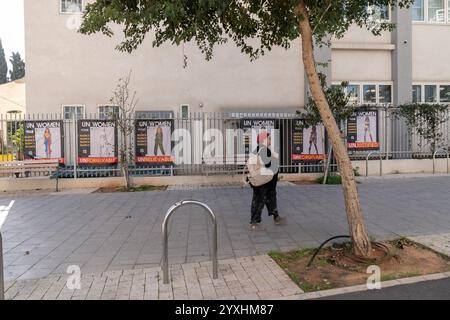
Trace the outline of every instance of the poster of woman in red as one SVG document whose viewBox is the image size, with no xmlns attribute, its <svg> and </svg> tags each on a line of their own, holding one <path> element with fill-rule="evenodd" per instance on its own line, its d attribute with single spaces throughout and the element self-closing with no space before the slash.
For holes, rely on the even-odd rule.
<svg viewBox="0 0 450 320">
<path fill-rule="evenodd" d="M 42 160 L 55 159 L 59 159 L 59 163 L 64 163 L 64 145 L 62 140 L 63 134 L 63 126 L 62 121 L 54 120 L 56 121 L 26 121 L 24 124 L 25 128 L 24 132 L 25 142 L 24 150 L 26 159 Z"/>
</svg>

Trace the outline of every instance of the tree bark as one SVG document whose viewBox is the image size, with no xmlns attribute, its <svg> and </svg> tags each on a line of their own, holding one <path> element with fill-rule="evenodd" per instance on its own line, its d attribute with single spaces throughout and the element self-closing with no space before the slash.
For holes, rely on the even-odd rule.
<svg viewBox="0 0 450 320">
<path fill-rule="evenodd" d="M 128 145 L 127 140 L 127 136 L 125 131 L 127 127 L 126 119 L 125 119 L 123 128 L 121 128 L 122 130 L 122 140 L 121 161 L 122 173 L 124 177 L 126 190 L 129 191 L 131 187 L 131 184 L 129 172 Z"/>
<path fill-rule="evenodd" d="M 303 63 L 307 76 L 312 96 L 316 103 L 324 125 L 328 133 L 340 171 L 345 202 L 348 223 L 353 246 L 353 254 L 368 258 L 371 254 L 371 244 L 365 228 L 353 169 L 351 162 L 341 137 L 340 131 L 330 108 L 327 100 L 322 88 L 315 63 L 313 45 L 313 36 L 308 13 L 304 0 L 300 0 L 297 10 L 301 18 L 300 27 L 302 46 L 302 55 Z"/>
</svg>

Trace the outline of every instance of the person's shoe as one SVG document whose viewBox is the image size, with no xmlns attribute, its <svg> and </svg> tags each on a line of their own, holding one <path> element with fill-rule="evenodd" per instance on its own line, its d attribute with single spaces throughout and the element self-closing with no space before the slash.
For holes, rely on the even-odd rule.
<svg viewBox="0 0 450 320">
<path fill-rule="evenodd" d="M 249 227 L 250 231 L 261 231 L 265 230 L 265 227 L 260 223 L 251 223 Z"/>
<path fill-rule="evenodd" d="M 277 225 L 281 225 L 285 223 L 286 219 L 286 218 L 280 216 L 276 216 L 274 219 L 274 224 Z"/>
</svg>

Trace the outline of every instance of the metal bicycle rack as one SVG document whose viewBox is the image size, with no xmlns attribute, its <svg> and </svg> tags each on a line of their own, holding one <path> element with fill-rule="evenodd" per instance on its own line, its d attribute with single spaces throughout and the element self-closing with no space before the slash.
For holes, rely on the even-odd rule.
<svg viewBox="0 0 450 320">
<path fill-rule="evenodd" d="M 163 258 L 162 262 L 163 274 L 163 283 L 168 285 L 169 281 L 169 273 L 168 250 L 168 223 L 170 218 L 178 208 L 185 205 L 189 205 L 189 204 L 202 207 L 210 216 L 213 223 L 213 278 L 218 280 L 218 263 L 217 230 L 217 221 L 216 216 L 207 204 L 196 200 L 183 200 L 172 205 L 167 212 L 162 225 L 163 241 Z"/>
<path fill-rule="evenodd" d="M 2 236 L 0 231 L 0 300 L 4 300 L 4 278 L 3 261 L 3 253 L 2 240 Z"/>
<path fill-rule="evenodd" d="M 444 152 L 446 153 L 447 165 L 447 175 L 449 172 L 449 157 L 450 159 L 449 151 L 446 149 L 441 148 L 441 149 L 436 150 L 433 154 L 433 174 L 437 173 L 436 172 L 435 165 L 436 155 L 440 152 Z"/>
<path fill-rule="evenodd" d="M 366 157 L 366 177 L 370 176 L 369 175 L 369 167 L 368 165 L 370 156 L 373 154 L 378 154 L 380 158 L 380 176 L 382 176 L 382 163 L 383 157 L 382 153 L 377 151 L 372 151 L 374 152 L 369 152 L 367 156 Z"/>
</svg>

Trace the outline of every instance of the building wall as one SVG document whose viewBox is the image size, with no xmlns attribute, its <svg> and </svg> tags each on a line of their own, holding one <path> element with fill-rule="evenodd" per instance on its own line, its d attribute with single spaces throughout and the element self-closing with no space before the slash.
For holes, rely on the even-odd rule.
<svg viewBox="0 0 450 320">
<path fill-rule="evenodd" d="M 450 25 L 441 25 L 421 23 L 413 23 L 412 31 L 413 39 L 413 66 L 412 64 L 413 78 L 413 82 L 450 82 L 450 61 L 449 57 L 450 51 Z"/>
<path fill-rule="evenodd" d="M 84 36 L 67 27 L 73 16 L 59 13 L 59 0 L 25 0 L 27 69 L 27 88 L 28 112 L 60 112 L 62 104 L 79 104 L 86 105 L 86 112 L 96 112 L 97 105 L 108 103 L 118 79 L 125 76 L 132 69 L 132 88 L 137 91 L 139 99 L 137 110 L 163 110 L 178 111 L 180 104 L 190 104 L 192 112 L 199 111 L 223 111 L 233 109 L 265 109 L 296 110 L 302 105 L 304 81 L 299 42 L 293 43 L 292 48 L 287 50 L 277 48 L 253 63 L 232 44 L 223 46 L 217 50 L 212 61 L 206 62 L 197 48 L 192 44 L 186 45 L 184 50 L 188 58 L 188 67 L 183 69 L 183 48 L 167 45 L 160 48 L 151 48 L 151 34 L 141 47 L 131 54 L 118 52 L 114 49 L 120 40 L 119 35 L 111 39 L 102 35 Z M 203 108 L 199 109 L 199 104 L 203 104 Z"/>
<path fill-rule="evenodd" d="M 335 48 L 332 52 L 332 69 L 333 81 L 358 81 L 371 82 L 392 81 L 391 64 L 391 50 L 366 50 L 354 49 L 356 50 L 342 49 L 336 50 Z"/>
<path fill-rule="evenodd" d="M 60 13 L 60 0 L 25 0 L 26 47 L 27 55 L 27 104 L 29 113 L 60 113 L 63 105 L 86 105 L 86 113 L 96 113 L 98 105 L 108 104 L 118 79 L 132 71 L 132 89 L 136 90 L 139 98 L 137 110 L 178 111 L 181 104 L 190 104 L 190 112 L 204 111 L 208 112 L 221 111 L 294 111 L 304 106 L 307 89 L 301 57 L 300 41 L 294 41 L 290 50 L 276 48 L 265 56 L 253 62 L 231 43 L 217 48 L 212 61 L 207 62 L 194 44 L 186 44 L 184 48 L 166 45 L 160 48 L 151 48 L 152 35 L 132 54 L 118 52 L 115 47 L 121 40 L 120 29 L 116 27 L 116 37 L 109 38 L 100 34 L 89 36 L 80 35 L 71 26 L 74 16 Z M 410 11 L 406 10 L 399 12 L 391 10 L 391 20 L 402 26 L 392 33 L 386 31 L 380 36 L 374 36 L 367 29 L 352 26 L 343 38 L 333 40 L 331 49 L 327 48 L 316 52 L 318 60 L 331 60 L 327 74 L 332 82 L 393 83 L 393 103 L 406 103 L 410 95 L 411 82 L 429 82 L 450 83 L 450 64 L 448 60 L 450 30 L 449 25 L 439 25 L 411 22 Z M 183 69 L 183 53 L 188 56 L 188 67 Z"/>
<path fill-rule="evenodd" d="M 343 38 L 333 40 L 332 49 L 332 77 L 334 82 L 349 81 L 373 82 L 384 81 L 392 81 L 391 66 L 391 53 L 394 48 L 391 44 L 391 36 L 390 32 L 384 32 L 379 36 L 374 36 L 370 30 L 356 26 L 351 26 Z"/>
</svg>

